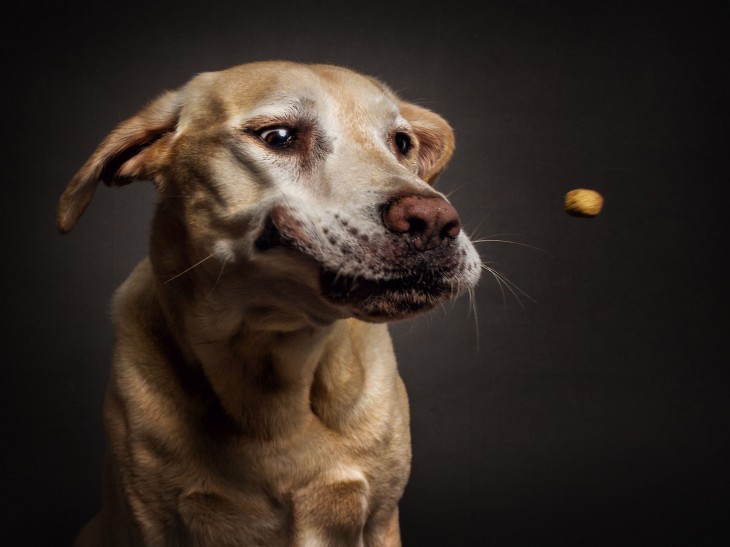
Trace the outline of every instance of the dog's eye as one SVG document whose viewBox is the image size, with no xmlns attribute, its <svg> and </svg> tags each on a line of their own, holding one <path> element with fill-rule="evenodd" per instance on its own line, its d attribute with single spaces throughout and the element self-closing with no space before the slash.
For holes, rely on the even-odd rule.
<svg viewBox="0 0 730 547">
<path fill-rule="evenodd" d="M 410 136 L 405 133 L 399 132 L 394 136 L 395 145 L 399 152 L 405 156 L 407 156 L 413 147 L 413 144 Z"/>
<path fill-rule="evenodd" d="M 295 137 L 295 130 L 288 127 L 283 126 L 277 127 L 267 128 L 259 132 L 259 137 L 270 146 L 274 148 L 285 148 L 291 145 Z"/>
</svg>

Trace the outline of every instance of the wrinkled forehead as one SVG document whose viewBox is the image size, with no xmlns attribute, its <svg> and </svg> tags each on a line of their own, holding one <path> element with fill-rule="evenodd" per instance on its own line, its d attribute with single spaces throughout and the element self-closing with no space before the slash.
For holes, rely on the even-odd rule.
<svg viewBox="0 0 730 547">
<path fill-rule="evenodd" d="M 186 105 L 183 116 L 191 122 L 237 122 L 256 117 L 280 118 L 287 116 L 294 117 L 315 114 L 321 116 L 354 119 L 366 117 L 372 122 L 393 123 L 399 116 L 397 98 L 386 86 L 377 80 L 357 73 L 345 68 L 326 65 L 303 65 L 281 62 L 244 65 L 219 72 L 201 74 L 190 83 L 186 92 Z"/>
</svg>

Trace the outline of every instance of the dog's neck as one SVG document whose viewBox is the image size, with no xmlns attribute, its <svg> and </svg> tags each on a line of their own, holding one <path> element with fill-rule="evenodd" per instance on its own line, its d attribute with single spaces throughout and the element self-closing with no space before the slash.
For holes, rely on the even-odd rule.
<svg viewBox="0 0 730 547">
<path fill-rule="evenodd" d="M 255 331 L 244 326 L 231 338 L 200 345 L 193 349 L 195 356 L 227 414 L 239 424 L 244 432 L 255 437 L 269 440 L 279 437 L 290 437 L 293 433 L 307 428 L 308 422 L 314 418 L 312 395 L 318 389 L 314 387 L 316 372 L 321 366 L 328 367 L 328 340 L 342 329 L 341 324 L 285 333 Z M 185 333 L 182 339 L 189 340 L 189 333 Z"/>
<path fill-rule="evenodd" d="M 290 438 L 316 424 L 344 432 L 362 418 L 365 409 L 360 400 L 368 394 L 367 384 L 386 376 L 395 380 L 397 373 L 390 338 L 384 324 L 371 324 L 352 319 L 337 320 L 327 325 L 310 325 L 295 329 L 277 330 L 242 321 L 225 331 L 225 335 L 212 338 L 208 333 L 221 331 L 210 311 L 199 298 L 182 303 L 165 284 L 157 281 L 155 297 L 160 305 L 165 324 L 188 367 L 200 368 L 219 403 L 243 434 L 266 440 Z M 369 363 L 367 376 L 364 367 L 365 361 Z"/>
</svg>

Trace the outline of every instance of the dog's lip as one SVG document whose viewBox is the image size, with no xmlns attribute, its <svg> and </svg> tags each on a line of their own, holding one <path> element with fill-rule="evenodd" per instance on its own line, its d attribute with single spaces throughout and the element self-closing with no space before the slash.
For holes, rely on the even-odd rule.
<svg viewBox="0 0 730 547">
<path fill-rule="evenodd" d="M 350 302 L 362 301 L 372 295 L 397 294 L 418 294 L 426 296 L 437 297 L 448 289 L 431 272 L 404 272 L 398 275 L 387 278 L 370 278 L 363 276 L 345 275 L 323 268 L 320 275 L 320 280 L 323 291 L 329 298 L 335 301 Z"/>
<path fill-rule="evenodd" d="M 268 216 L 265 221 L 262 229 L 258 237 L 254 243 L 255 247 L 260 251 L 266 251 L 278 247 L 284 247 L 295 248 L 294 243 L 287 238 L 285 238 L 277 227 L 272 217 Z"/>
</svg>

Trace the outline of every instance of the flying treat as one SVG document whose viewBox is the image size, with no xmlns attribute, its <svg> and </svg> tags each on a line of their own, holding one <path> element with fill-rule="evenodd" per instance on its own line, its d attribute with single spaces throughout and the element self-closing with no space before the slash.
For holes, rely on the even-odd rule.
<svg viewBox="0 0 730 547">
<path fill-rule="evenodd" d="M 603 206 L 604 200 L 603 196 L 598 192 L 594 190 L 581 188 L 572 190 L 566 193 L 564 203 L 565 211 L 572 216 L 581 217 L 596 217 L 601 211 Z"/>
</svg>

